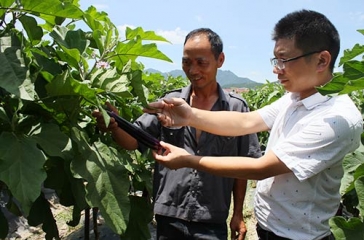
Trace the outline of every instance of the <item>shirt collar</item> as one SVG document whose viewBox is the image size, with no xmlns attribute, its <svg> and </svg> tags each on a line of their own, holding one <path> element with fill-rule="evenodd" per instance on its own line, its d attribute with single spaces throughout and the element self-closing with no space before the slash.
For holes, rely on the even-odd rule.
<svg viewBox="0 0 364 240">
<path fill-rule="evenodd" d="M 298 94 L 292 93 L 291 98 L 293 102 L 295 102 L 300 105 L 304 105 L 307 110 L 310 110 L 323 103 L 329 100 L 331 97 L 322 95 L 318 92 L 302 100 L 299 100 L 299 98 Z"/>
<path fill-rule="evenodd" d="M 182 88 L 180 97 L 186 101 L 187 102 L 189 102 L 190 95 L 192 88 L 191 84 L 186 87 Z M 218 101 L 225 102 L 223 103 L 228 103 L 228 100 L 224 92 L 224 91 L 218 83 L 218 90 L 219 96 Z"/>
</svg>

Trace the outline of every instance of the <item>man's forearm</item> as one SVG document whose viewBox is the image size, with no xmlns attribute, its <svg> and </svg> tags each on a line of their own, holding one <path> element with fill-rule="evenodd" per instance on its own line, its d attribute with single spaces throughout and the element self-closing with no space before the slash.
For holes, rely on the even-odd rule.
<svg viewBox="0 0 364 240">
<path fill-rule="evenodd" d="M 243 216 L 243 209 L 244 201 L 246 193 L 247 184 L 247 180 L 239 179 L 235 179 L 233 191 L 233 207 L 234 205 L 233 214 L 236 215 L 240 216 L 239 215 Z"/>
<path fill-rule="evenodd" d="M 244 179 L 259 180 L 267 178 L 273 176 L 290 172 L 292 171 L 281 161 L 277 158 L 273 151 L 268 151 L 267 153 L 258 159 L 249 157 L 241 157 L 235 156 L 236 157 L 229 156 L 223 157 L 200 156 L 192 155 L 184 155 L 180 156 L 182 161 L 176 161 L 183 164 L 178 167 L 188 167 L 211 173 L 216 175 L 240 179 Z"/>
<path fill-rule="evenodd" d="M 111 135 L 114 140 L 118 145 L 127 150 L 134 150 L 138 148 L 138 142 L 131 136 L 127 133 L 121 129 L 117 128 L 119 129 L 116 129 L 111 132 Z"/>
<path fill-rule="evenodd" d="M 221 157 L 205 156 L 189 155 L 187 156 L 182 156 L 183 160 L 183 165 L 178 167 L 187 167 L 196 169 L 202 171 L 221 176 L 234 178 L 241 179 L 254 179 L 257 177 L 256 172 L 257 167 L 257 162 L 250 160 L 253 158 L 243 157 L 225 157 L 221 161 Z"/>
<path fill-rule="evenodd" d="M 192 108 L 192 113 L 189 125 L 198 129 L 218 135 L 227 136 L 239 136 L 262 131 L 267 129 L 265 124 L 257 112 L 246 112 L 244 113 L 232 111 L 209 111 L 201 110 L 196 108 Z"/>
</svg>

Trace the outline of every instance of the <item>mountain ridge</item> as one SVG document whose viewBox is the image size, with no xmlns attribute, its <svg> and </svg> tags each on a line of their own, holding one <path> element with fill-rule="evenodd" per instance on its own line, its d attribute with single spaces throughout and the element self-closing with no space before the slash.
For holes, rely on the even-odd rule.
<svg viewBox="0 0 364 240">
<path fill-rule="evenodd" d="M 254 88 L 258 86 L 262 85 L 262 83 L 259 83 L 252 80 L 248 78 L 243 77 L 239 77 L 231 71 L 229 70 L 224 70 L 218 69 L 217 76 L 217 80 L 219 84 L 220 84 L 222 88 Z M 158 73 L 164 76 L 165 77 L 169 76 L 176 77 L 181 76 L 185 78 L 187 77 L 183 71 L 184 70 L 178 70 L 178 69 L 167 72 L 162 72 L 158 70 L 150 68 L 145 70 L 146 72 L 153 73 Z"/>
</svg>

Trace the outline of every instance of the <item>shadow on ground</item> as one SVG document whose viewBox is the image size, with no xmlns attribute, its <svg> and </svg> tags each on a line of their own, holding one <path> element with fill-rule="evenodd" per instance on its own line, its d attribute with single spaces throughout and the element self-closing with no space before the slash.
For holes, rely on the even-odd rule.
<svg viewBox="0 0 364 240">
<path fill-rule="evenodd" d="M 119 235 L 115 234 L 110 228 L 103 224 L 98 226 L 99 240 L 119 240 L 121 239 Z M 63 238 L 61 239 L 68 240 L 80 240 L 85 239 L 85 235 L 86 235 L 84 228 L 85 227 L 83 227 L 75 231 Z M 151 236 L 150 240 L 156 240 L 155 233 L 156 235 L 156 230 L 154 226 L 151 223 L 149 226 Z M 89 239 L 96 239 L 93 229 L 92 225 L 90 228 L 89 235 Z"/>
</svg>

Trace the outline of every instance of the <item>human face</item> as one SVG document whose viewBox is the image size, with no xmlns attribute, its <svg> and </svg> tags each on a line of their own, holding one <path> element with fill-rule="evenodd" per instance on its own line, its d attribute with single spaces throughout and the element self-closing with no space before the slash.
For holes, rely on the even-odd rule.
<svg viewBox="0 0 364 240">
<path fill-rule="evenodd" d="M 316 68 L 318 62 L 318 56 L 321 52 L 316 52 L 304 57 L 298 58 L 293 61 L 289 61 L 284 64 L 285 65 L 284 69 L 280 69 L 276 67 L 273 68 L 273 72 L 278 75 L 278 79 L 285 89 L 290 92 L 298 93 L 301 99 L 305 98 L 317 92 L 315 86 L 318 86 L 319 79 L 318 78 Z M 296 48 L 294 43 L 294 39 L 278 39 L 275 44 L 274 50 L 274 54 L 276 58 L 284 59 L 288 59 L 307 54 Z"/>
<path fill-rule="evenodd" d="M 211 50 L 211 45 L 206 35 L 202 35 L 198 35 L 188 39 L 184 46 L 183 52 L 182 63 L 182 68 L 186 75 L 190 81 L 193 87 L 199 88 L 203 88 L 209 85 L 216 83 L 216 76 L 218 68 L 222 66 L 224 59 L 223 53 L 222 52 L 217 60 Z"/>
</svg>

